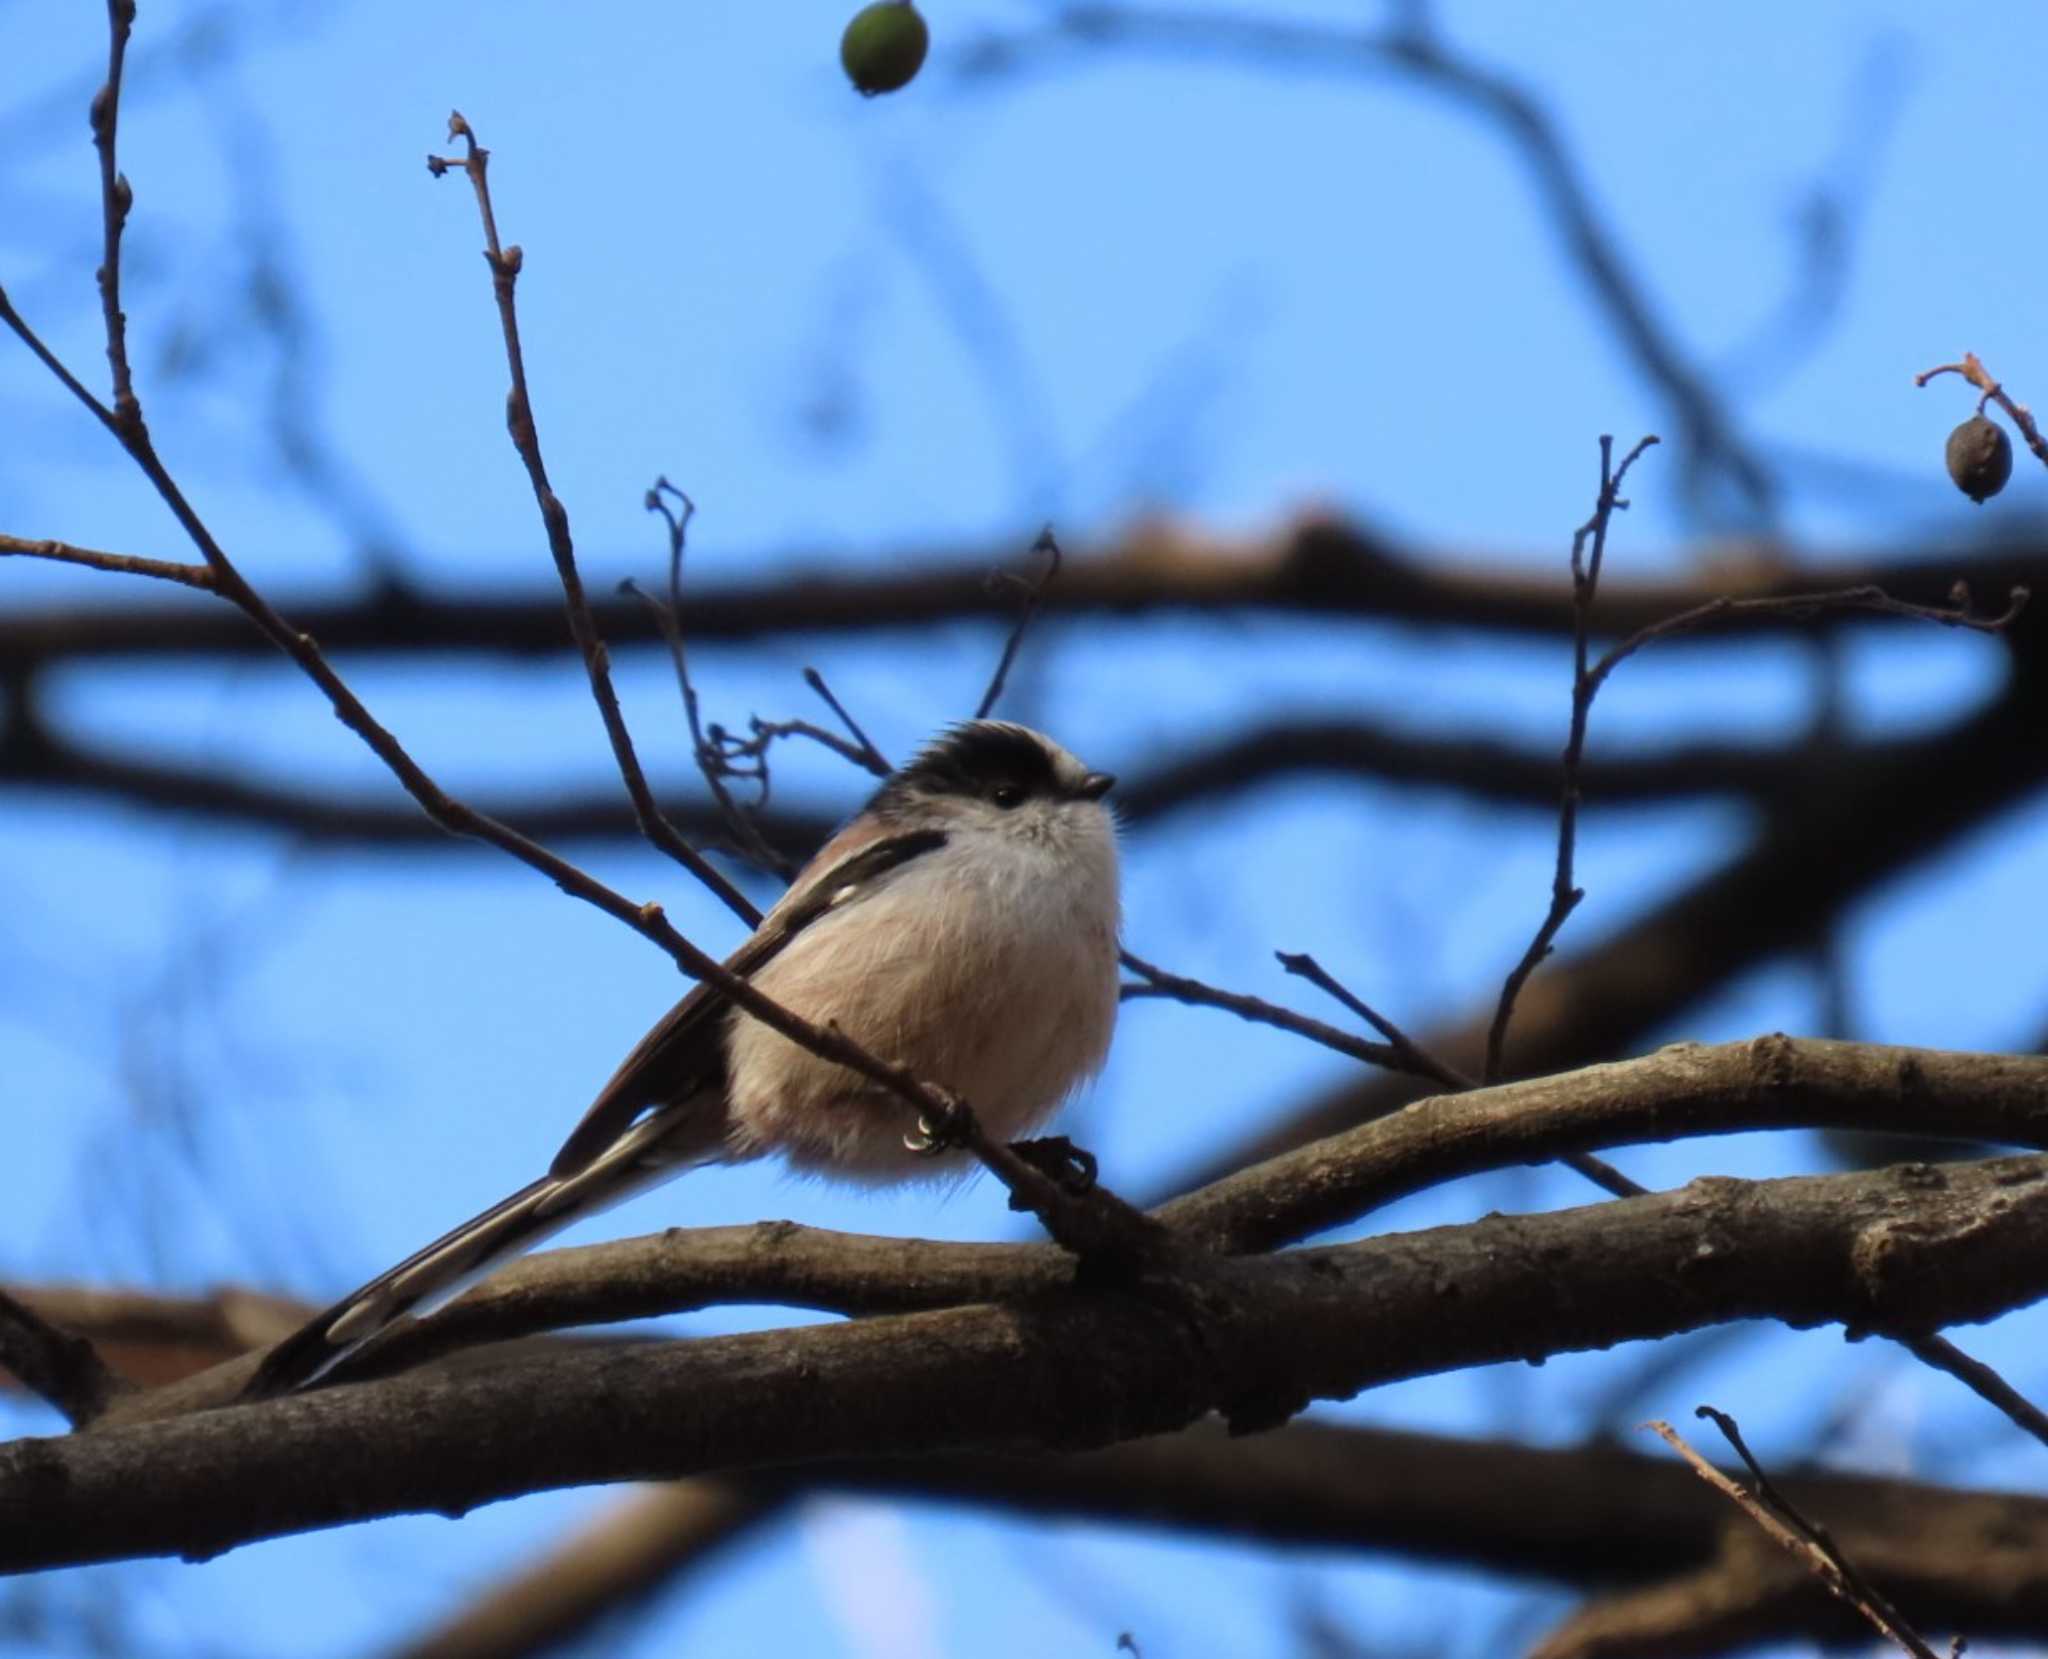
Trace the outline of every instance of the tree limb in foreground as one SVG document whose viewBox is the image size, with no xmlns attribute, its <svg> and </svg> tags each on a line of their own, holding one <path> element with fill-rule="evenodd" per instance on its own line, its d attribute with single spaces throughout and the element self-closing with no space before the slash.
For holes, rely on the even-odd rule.
<svg viewBox="0 0 2048 1659">
<path fill-rule="evenodd" d="M 1339 1399 L 1399 1378 L 1660 1336 L 1741 1317 L 1918 1330 L 1989 1318 L 2048 1294 L 2048 1157 L 1755 1183 L 1705 1179 L 1678 1191 L 1533 1217 L 1506 1217 L 1270 1257 L 1218 1259 L 1125 1284 L 1077 1287 L 1022 1301 L 635 1348 L 551 1355 L 445 1374 L 433 1372 L 0 1448 L 0 1568 L 13 1571 L 149 1554 L 203 1557 L 261 1538 L 401 1512 L 461 1513 L 482 1502 L 566 1485 L 679 1476 L 856 1455 L 1073 1451 L 1170 1431 L 1219 1412 L 1242 1431 L 1274 1426 L 1316 1399 Z"/>
</svg>

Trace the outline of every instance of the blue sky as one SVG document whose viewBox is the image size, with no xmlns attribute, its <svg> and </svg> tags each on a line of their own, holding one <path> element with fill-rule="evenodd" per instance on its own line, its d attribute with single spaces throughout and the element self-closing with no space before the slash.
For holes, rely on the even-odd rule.
<svg viewBox="0 0 2048 1659">
<path fill-rule="evenodd" d="M 549 574 L 530 495 L 502 431 L 503 360 L 469 192 L 421 165 L 457 106 L 491 147 L 501 227 L 526 253 L 519 301 L 542 436 L 594 589 L 661 568 L 641 493 L 662 472 L 694 494 L 693 581 L 1022 547 L 1048 518 L 1077 546 L 1151 511 L 1248 532 L 1314 504 L 1354 513 L 1432 558 L 1557 561 L 1592 499 L 1596 434 L 1676 430 L 1577 281 L 1519 157 L 1467 110 L 1403 78 L 1069 45 L 1004 76 L 967 73 L 973 44 L 1043 29 L 1050 10 L 1017 0 L 932 0 L 933 61 L 901 97 L 853 98 L 835 64 L 845 5 L 243 4 L 147 4 L 122 146 L 137 195 L 128 283 L 141 385 L 164 453 L 247 572 L 285 605 L 359 582 L 373 550 L 419 583 L 532 585 Z M 0 832 L 0 1083 L 17 1160 L 0 1213 L 0 1273 L 194 1288 L 232 1280 L 329 1293 L 531 1177 L 596 1082 L 677 992 L 665 963 L 633 935 L 485 852 L 308 855 L 273 837 L 16 794 Z M 1816 558 L 2038 530 L 2037 478 L 1974 511 L 1940 474 L 1940 441 L 1968 401 L 1909 376 L 1968 347 L 2038 400 L 2038 101 L 2048 15 L 2021 4 L 1930 11 L 1901 4 L 1443 6 L 1444 39 L 1543 101 L 1656 313 L 1783 482 L 1775 528 Z M 1285 1608 L 1312 1594 L 1374 1638 L 1486 1645 L 1521 1593 L 1463 1576 L 861 1503 L 812 1506 L 630 1632 L 628 1652 L 758 1641 L 827 1654 L 1104 1652 L 1127 1627 L 1154 1653 L 1287 1651 Z M 1155 961 L 1295 1001 L 1269 951 L 1306 948 L 1411 1028 L 1471 1007 L 1541 915 L 1551 825 L 1413 790 L 1305 783 L 1132 840 L 1128 939 Z M 1364 628 L 1161 621 L 1044 629 L 1007 707 L 1120 772 L 1260 713 L 1352 708 L 1408 730 L 1561 738 L 1566 668 L 1555 647 Z M 248 1549 L 203 1568 L 145 1565 L 46 1585 L 112 1595 L 165 1652 L 358 1654 L 428 1620 L 611 1496 L 576 1494 Z M 1853 997 L 1867 1036 L 1956 1047 L 2011 1045 L 2037 1030 L 2048 976 L 2029 931 L 2048 855 L 2040 809 L 2019 812 L 1849 918 Z M 0 281 L 82 373 L 103 370 L 92 284 L 98 211 L 83 112 L 104 50 L 97 7 L 0 0 Z M 1201 1012 L 1137 1004 L 1078 1130 L 1119 1186 L 1141 1192 L 1342 1071 L 1329 1055 Z M 384 774 L 285 666 L 166 671 L 105 665 L 60 680 L 51 707 L 93 741 L 388 799 Z M 572 665 L 342 665 L 442 780 L 461 790 L 609 776 L 595 718 Z M 1855 1452 L 1899 1468 L 1961 1425 L 1987 1448 L 1956 1475 L 2036 1482 L 2047 1469 L 1945 1383 L 1817 1333 L 1758 1338 L 1686 1384 L 1792 1445 L 1857 1378 L 1874 1389 Z M 0 529 L 169 557 L 184 552 L 145 486 L 22 352 L 0 352 Z M 808 711 L 798 671 L 814 661 L 894 754 L 972 706 L 998 641 L 970 627 L 912 640 L 801 641 L 697 657 L 715 718 Z M 1756 646 L 1633 662 L 1595 712 L 1594 745 L 1781 736 L 1805 717 L 1811 669 L 1788 647 Z M 597 1234 L 776 1215 L 878 1231 L 1010 1237 L 1016 1225 L 989 1190 L 858 1198 L 751 1170 L 707 1174 L 604 1219 Z M 1724 857 L 1746 828 L 1730 807 L 1611 813 L 1592 803 L 1580 860 L 1591 895 L 1565 942 L 1591 940 Z M 1995 648 L 1967 635 L 1889 631 L 1850 647 L 1846 686 L 1859 730 L 1924 729 L 1996 687 Z M 1541 1418 L 1569 1437 L 1611 1361 L 1591 1357 L 1383 1390 L 1347 1412 L 1485 1434 Z M 1610 558 L 1630 572 L 1695 569 L 1764 524 L 1687 497 L 1672 450 L 1644 462 Z M 276 339 L 235 306 L 252 244 L 270 251 L 310 350 L 286 403 L 346 472 L 346 514 L 292 484 L 272 436 Z M 1777 327 L 1816 182 L 1848 204 L 1847 273 L 1825 331 L 1790 345 Z M 1737 986 L 1673 1036 L 1815 1028 L 1813 986 L 1784 967 Z M 731 921 L 650 852 L 599 848 L 598 873 L 723 947 Z M 628 655 L 620 684 L 650 763 L 671 780 L 688 766 L 665 664 Z M 1562 1177 L 1525 1173 L 1404 1204 L 1379 1222 L 1407 1226 L 1582 1195 Z M 1643 1180 L 1784 1169 L 1796 1148 L 1750 1139 L 1622 1155 Z M 18 560 L 0 568 L 8 608 L 166 599 Z M 784 789 L 837 812 L 862 784 L 828 761 L 790 757 Z M 1374 20 L 1372 6 L 1301 4 L 1264 13 L 1336 28 Z"/>
</svg>

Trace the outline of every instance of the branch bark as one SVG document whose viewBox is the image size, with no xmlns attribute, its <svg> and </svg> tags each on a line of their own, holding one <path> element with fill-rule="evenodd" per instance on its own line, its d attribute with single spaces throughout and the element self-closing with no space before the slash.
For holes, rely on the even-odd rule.
<svg viewBox="0 0 2048 1659">
<path fill-rule="evenodd" d="M 1365 724 L 1307 716 L 1274 720 L 1235 736 L 1203 745 L 1132 776 L 1118 791 L 1119 817 L 1133 825 L 1151 824 L 1190 807 L 1222 804 L 1269 784 L 1295 777 L 1322 776 L 1446 789 L 1477 799 L 1542 809 L 1555 807 L 1556 755 L 1481 738 L 1415 737 Z M 0 784 L 24 784 L 280 830 L 322 843 L 390 847 L 446 847 L 458 843 L 419 811 L 367 796 L 342 796 L 99 748 L 55 730 L 29 710 L 17 708 L 0 736 Z M 1583 768 L 1586 790 L 1604 805 L 1739 796 L 1768 801 L 1847 781 L 1866 768 L 1888 766 L 1899 746 L 1885 743 L 1827 749 L 1689 743 L 1666 751 L 1598 756 Z M 493 800 L 478 809 L 544 842 L 635 839 L 640 833 L 632 807 L 613 791 L 551 790 L 527 800 Z M 833 822 L 824 814 L 784 806 L 758 819 L 774 853 L 800 859 L 821 844 Z M 715 846 L 730 833 L 719 812 L 701 803 L 661 800 L 660 807 L 692 841 Z"/>
<path fill-rule="evenodd" d="M 810 1489 L 959 1502 L 1025 1516 L 1132 1524 L 1265 1544 L 1365 1550 L 1552 1581 L 1603 1594 L 1573 1622 L 1589 1639 L 1556 1653 L 1606 1652 L 1589 1637 L 1598 1612 L 1603 1636 L 1619 1627 L 1617 1584 L 1633 1599 L 1660 1594 L 1661 1635 L 1716 1634 L 1696 1600 L 1677 1609 L 1664 1587 L 1686 1574 L 1721 1571 L 1730 1530 L 1722 1508 L 1675 1462 L 1602 1443 L 1557 1449 L 1306 1421 L 1254 1438 L 1230 1438 L 1213 1424 L 1097 1452 L 1042 1458 L 976 1456 L 857 1460 L 744 1478 L 680 1482 L 638 1494 L 596 1519 L 585 1533 L 504 1579 L 454 1618 L 392 1651 L 391 1659 L 532 1659 L 691 1566 L 760 1517 L 764 1506 Z M 2037 1638 L 2048 1629 L 2048 1499 L 1856 1475 L 1812 1473 L 1780 1483 L 1806 1512 L 1823 1517 L 1879 1583 L 1929 1622 L 1990 1637 Z M 1836 1633 L 1831 1606 L 1794 1571 L 1769 1607 L 1777 1622 L 1747 1634 Z M 1645 1628 L 1638 1606 L 1630 1630 Z"/>
<path fill-rule="evenodd" d="M 1650 1338 L 1740 1317 L 1921 1329 L 1991 1317 L 2048 1293 L 2048 1158 L 1765 1182 L 1700 1181 L 1683 1190 L 1536 1217 L 1509 1217 L 1267 1258 L 1239 1258 L 1026 1300 L 622 1350 L 557 1354 L 448 1375 L 428 1373 L 0 1448 L 0 1567 L 12 1571 L 154 1553 L 202 1557 L 263 1537 L 403 1512 L 460 1513 L 482 1502 L 565 1485 L 691 1475 L 856 1455 L 1077 1450 L 1168 1431 L 1219 1411 L 1241 1430 L 1275 1425 L 1316 1398 L 1341 1398 L 1399 1377 Z"/>
<path fill-rule="evenodd" d="M 1260 535 L 1235 538 L 1162 523 L 1141 526 L 1111 544 L 1070 550 L 1059 581 L 1043 596 L 1039 626 L 1061 619 L 1175 612 L 1373 619 L 1557 639 L 1571 636 L 1571 594 L 1543 560 L 1465 559 L 1439 549 L 1399 550 L 1366 526 L 1309 515 Z M 892 554 L 874 574 L 853 575 L 812 555 L 750 557 L 747 567 L 777 572 L 759 584 L 704 584 L 692 590 L 685 635 L 693 646 L 819 635 L 868 634 L 972 620 L 1007 627 L 1013 620 L 1009 593 L 990 590 L 988 571 L 1018 565 L 1014 546 L 979 549 L 913 549 Z M 1881 549 L 1801 564 L 1766 559 L 1680 577 L 1609 577 L 1590 617 L 1595 636 L 1617 638 L 1716 599 L 1780 597 L 1821 588 L 1876 583 L 1900 600 L 1945 605 L 1959 576 L 1993 598 L 2048 576 L 2048 551 L 2032 543 L 2000 542 L 1967 548 Z M 569 648 L 558 595 L 539 588 L 429 591 L 392 586 L 361 596 L 280 604 L 330 652 L 362 658 L 473 653 L 494 659 L 560 655 Z M 0 619 L 0 658 L 31 674 L 58 662 L 206 656 L 262 658 L 266 645 L 240 619 L 195 604 L 63 605 Z M 1787 636 L 1885 624 L 1881 619 L 1829 616 L 1801 619 L 1766 614 L 1731 617 L 1694 645 L 1740 636 Z M 612 647 L 664 645 L 656 618 L 629 597 L 595 600 L 591 613 Z M 41 543 L 10 537 L 0 553 L 36 551 Z M 130 557 L 80 548 L 93 561 Z"/>
</svg>

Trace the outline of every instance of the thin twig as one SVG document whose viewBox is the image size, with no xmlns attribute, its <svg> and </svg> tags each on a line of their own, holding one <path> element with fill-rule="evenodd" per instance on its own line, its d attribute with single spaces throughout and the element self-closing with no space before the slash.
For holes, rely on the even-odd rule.
<svg viewBox="0 0 2048 1659">
<path fill-rule="evenodd" d="M 767 799 L 769 778 L 765 760 L 766 752 L 775 742 L 794 737 L 802 737 L 820 745 L 854 766 L 877 777 L 889 776 L 888 767 L 855 743 L 810 721 L 799 719 L 767 721 L 755 716 L 750 718 L 751 737 L 743 740 L 715 725 L 710 728 L 714 741 L 723 745 L 723 753 L 729 758 L 749 757 L 755 759 L 763 791 L 763 800 Z"/>
<path fill-rule="evenodd" d="M 1825 1528 L 1805 1516 L 1774 1485 L 1751 1454 L 1732 1418 L 1711 1406 L 1698 1406 L 1696 1416 L 1713 1421 L 1750 1471 L 1758 1490 L 1748 1491 L 1699 1454 L 1667 1423 L 1656 1419 L 1646 1424 L 1676 1450 L 1703 1480 L 1739 1507 L 1771 1538 L 1804 1563 L 1825 1588 L 1856 1611 L 1881 1634 L 1918 1659 L 1939 1659 L 1938 1655 L 1875 1587 L 1848 1561 Z"/>
<path fill-rule="evenodd" d="M 1977 411 L 1981 415 L 1987 402 L 1996 402 L 2010 416 L 2029 448 L 2043 465 L 2048 465 L 2048 443 L 2037 427 L 2029 409 L 2011 398 L 1973 352 L 1966 352 L 1961 362 L 1941 365 L 1914 375 L 1915 387 L 1924 387 L 1935 377 L 1952 373 L 1961 376 L 1982 393 Z"/>
<path fill-rule="evenodd" d="M 1416 1044 L 1408 1035 L 1335 979 L 1310 954 L 1276 951 L 1275 956 L 1287 974 L 1305 978 L 1373 1026 L 1405 1061 L 1403 1068 L 1415 1075 L 1432 1078 L 1455 1092 L 1474 1088 L 1477 1082 Z"/>
<path fill-rule="evenodd" d="M 1886 1333 L 1925 1363 L 1956 1378 L 2038 1440 L 2048 1445 L 2048 1415 L 2026 1398 L 1989 1365 L 1965 1353 L 1938 1333 L 1912 1334 Z"/>
<path fill-rule="evenodd" d="M 549 483 L 534 420 L 520 342 L 515 293 L 524 255 L 518 245 L 501 246 L 486 177 L 489 155 L 458 111 L 449 116 L 449 138 L 463 142 L 461 157 L 429 157 L 429 169 L 437 178 L 456 168 L 468 176 L 477 201 L 511 382 L 506 418 L 511 440 L 528 474 L 563 591 L 572 634 L 583 657 L 594 699 L 644 837 L 687 869 L 750 928 L 760 914 L 739 890 L 688 843 L 660 811 L 642 770 L 611 679 L 608 652 L 599 633 L 578 570 L 568 513 Z"/>
<path fill-rule="evenodd" d="M 722 727 L 712 722 L 707 733 L 698 726 L 694 687 L 688 678 L 679 623 L 671 603 L 642 589 L 631 577 L 620 582 L 619 591 L 640 601 L 654 618 L 677 670 L 691 736 L 692 757 L 711 792 L 732 851 L 760 868 L 776 873 L 786 882 L 793 878 L 798 865 L 769 844 L 750 814 L 735 801 L 724 784 L 727 776 L 755 777 L 755 773 L 732 766 L 724 757 L 732 744 Z M 761 789 L 755 807 L 765 807 L 768 796 L 765 767 L 759 774 Z"/>
<path fill-rule="evenodd" d="M 53 540 L 33 540 L 0 534 L 0 556 L 24 556 L 122 574 L 139 575 L 173 582 L 204 591 L 216 590 L 215 574 L 205 566 L 85 548 Z"/>
<path fill-rule="evenodd" d="M 338 718 L 372 750 L 434 822 L 453 835 L 484 840 L 552 879 L 559 887 L 619 920 L 663 948 L 689 972 L 697 959 L 724 970 L 675 933 L 658 905 L 638 905 L 519 832 L 447 794 L 367 708 L 329 662 L 311 635 L 295 629 L 244 577 L 168 472 L 141 421 L 127 428 L 56 357 L 0 293 L 0 317 L 126 450 L 201 554 L 212 575 L 214 591 L 243 612 L 272 644 L 296 662 L 328 699 Z M 133 566 L 135 573 L 189 582 L 186 576 L 148 568 L 161 560 Z"/>
<path fill-rule="evenodd" d="M 1505 980 L 1488 1035 L 1483 1077 L 1489 1083 L 1500 1079 L 1507 1030 L 1522 988 L 1537 966 L 1553 952 L 1556 935 L 1585 895 L 1573 882 L 1581 767 L 1589 712 L 1598 685 L 1588 674 L 1590 615 L 1597 590 L 1611 517 L 1628 505 L 1619 492 L 1630 468 L 1645 451 L 1659 441 L 1653 434 L 1642 438 L 1615 469 L 1612 464 L 1613 438 L 1603 433 L 1600 438 L 1600 485 L 1593 514 L 1574 534 L 1570 559 L 1574 603 L 1572 707 L 1568 739 L 1563 754 L 1563 782 L 1559 814 L 1558 847 L 1549 909 L 1522 956 Z"/>
<path fill-rule="evenodd" d="M 91 1341 L 54 1325 L 4 1290 L 0 1290 L 0 1362 L 26 1387 L 60 1411 L 74 1427 L 83 1427 L 99 1416 L 125 1385 L 106 1365 Z"/>
<path fill-rule="evenodd" d="M 1008 572 L 995 572 L 991 578 L 991 589 L 1008 586 L 1020 590 L 1022 597 L 1018 618 L 1007 640 L 991 679 L 976 709 L 975 719 L 987 718 L 1001 696 L 1016 655 L 1037 614 L 1045 593 L 1059 574 L 1062 563 L 1062 553 L 1051 527 L 1047 526 L 1040 533 L 1031 550 L 1033 554 L 1044 554 L 1047 559 L 1046 567 L 1035 581 L 1027 581 Z"/>
<path fill-rule="evenodd" d="M 109 42 L 107 79 L 91 101 L 90 123 L 100 171 L 103 230 L 102 260 L 96 275 L 101 298 L 107 354 L 112 376 L 114 417 L 125 430 L 139 430 L 142 416 L 133 387 L 126 341 L 126 319 L 120 304 L 120 263 L 122 236 L 133 199 L 131 186 L 117 167 L 117 131 L 125 56 L 136 12 L 134 0 L 108 0 Z"/>
<path fill-rule="evenodd" d="M 294 629 L 243 576 L 163 464 L 140 416 L 125 423 L 81 383 L 20 316 L 0 289 L 0 319 L 120 443 L 167 506 L 212 571 L 216 593 L 239 609 L 321 689 L 340 720 L 363 740 L 435 822 L 453 834 L 474 837 L 496 846 L 661 947 L 690 975 L 715 987 L 739 1007 L 800 1046 L 882 1085 L 953 1142 L 970 1150 L 1064 1242 L 1095 1248 L 1088 1229 L 1114 1213 L 1107 1192 L 1083 1202 L 1011 1152 L 986 1141 L 966 1104 L 870 1053 L 835 1029 L 819 1028 L 791 1013 L 676 931 L 658 903 L 636 904 L 558 855 L 446 793 L 341 678 L 310 635 Z M 542 500 L 552 537 L 558 521 L 566 539 L 566 518 L 550 493 Z M 496 253 L 493 276 L 517 272 L 517 249 Z M 480 195 L 488 243 L 498 249 L 487 196 Z M 519 421 L 521 373 L 515 373 L 515 428 Z"/>
<path fill-rule="evenodd" d="M 820 672 L 813 667 L 806 667 L 802 674 L 808 687 L 823 700 L 848 731 L 857 746 L 849 757 L 878 777 L 886 778 L 894 768 L 832 691 Z M 804 728 L 807 735 L 818 735 L 821 742 L 826 740 L 813 728 Z M 793 723 L 793 729 L 803 723 Z"/>
<path fill-rule="evenodd" d="M 1989 615 L 1976 613 L 1968 583 L 1958 580 L 1951 589 L 1949 606 L 1926 605 L 1897 599 L 1876 585 L 1749 599 L 1715 599 L 1646 626 L 1608 650 L 1589 671 L 1590 690 L 1595 694 L 1618 665 L 1650 643 L 1703 627 L 1720 619 L 1760 614 L 1802 618 L 1830 612 L 1862 611 L 1924 621 L 1986 633 L 1999 633 L 2011 627 L 2030 601 L 2030 590 L 2022 584 L 2009 588 L 2005 610 Z"/>
<path fill-rule="evenodd" d="M 1602 571 L 1607 533 L 1612 515 L 1628 505 L 1618 492 L 1631 466 L 1657 438 L 1646 437 L 1614 468 L 1611 436 L 1601 436 L 1601 485 L 1593 514 L 1575 534 L 1571 554 L 1574 668 L 1570 729 L 1562 760 L 1564 777 L 1559 814 L 1558 847 L 1549 909 L 1524 953 L 1504 983 L 1488 1035 L 1484 1076 L 1488 1082 L 1500 1079 L 1507 1030 L 1519 994 L 1536 967 L 1551 954 L 1557 934 L 1584 896 L 1574 879 L 1576 831 L 1588 720 L 1593 701 L 1615 668 L 1649 643 L 1697 629 L 1721 618 L 1759 614 L 1800 617 L 1847 611 L 1865 611 L 1993 633 L 2009 629 L 2030 599 L 2026 587 L 2012 587 L 2004 610 L 1994 615 L 1976 614 L 1967 584 L 1956 582 L 1947 607 L 1898 600 L 1876 585 L 1766 598 L 1712 600 L 1643 627 L 1591 662 L 1589 642 L 1592 609 Z"/>
<path fill-rule="evenodd" d="M 1476 1088 L 1477 1082 L 1415 1043 L 1408 1035 L 1335 979 L 1310 955 L 1278 951 L 1277 956 L 1286 971 L 1306 978 L 1379 1030 L 1408 1063 L 1403 1069 L 1437 1080 L 1456 1093 Z M 1598 1157 L 1584 1152 L 1561 1153 L 1558 1161 L 1616 1197 L 1638 1197 L 1650 1191 Z"/>
<path fill-rule="evenodd" d="M 1140 976 L 1144 984 L 1124 984 L 1121 993 L 1123 999 L 1164 998 L 1190 1005 L 1219 1008 L 1249 1021 L 1291 1032 L 1358 1061 L 1398 1072 L 1413 1071 L 1396 1046 L 1363 1040 L 1305 1015 L 1250 995 L 1226 991 L 1196 980 L 1173 974 L 1124 950 L 1119 953 L 1123 965 Z"/>
<path fill-rule="evenodd" d="M 647 603 L 669 649 L 691 739 L 693 757 L 743 857 L 788 879 L 795 873 L 787 861 L 770 846 L 753 819 L 733 797 L 724 780 L 730 770 L 718 745 L 706 737 L 696 690 L 690 676 L 681 622 L 683 572 L 688 527 L 695 514 L 694 500 L 661 476 L 643 498 L 647 510 L 659 514 L 666 524 L 669 553 L 666 603 L 647 595 L 629 580 L 621 586 Z M 766 804 L 765 774 L 760 802 Z"/>
</svg>

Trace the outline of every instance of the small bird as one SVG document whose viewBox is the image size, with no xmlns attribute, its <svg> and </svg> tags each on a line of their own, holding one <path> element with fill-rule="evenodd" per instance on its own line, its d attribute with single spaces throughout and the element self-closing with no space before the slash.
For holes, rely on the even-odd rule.
<svg viewBox="0 0 2048 1659">
<path fill-rule="evenodd" d="M 726 966 L 794 1013 L 844 1035 L 968 1101 L 991 1138 L 1026 1136 L 1104 1064 L 1118 1008 L 1119 873 L 1114 816 L 1102 799 L 1115 783 L 1042 734 L 1010 722 L 977 720 L 948 729 L 893 775 L 807 865 Z M 244 1395 L 279 1394 L 314 1379 L 401 1316 L 444 1299 L 559 1229 L 694 1167 L 782 1154 L 794 1169 L 869 1182 L 906 1180 L 958 1167 L 962 1153 L 932 1147 L 900 1098 L 770 1030 L 706 982 L 693 988 L 631 1051 L 564 1143 L 548 1173 L 345 1297 L 269 1352 Z"/>
</svg>

